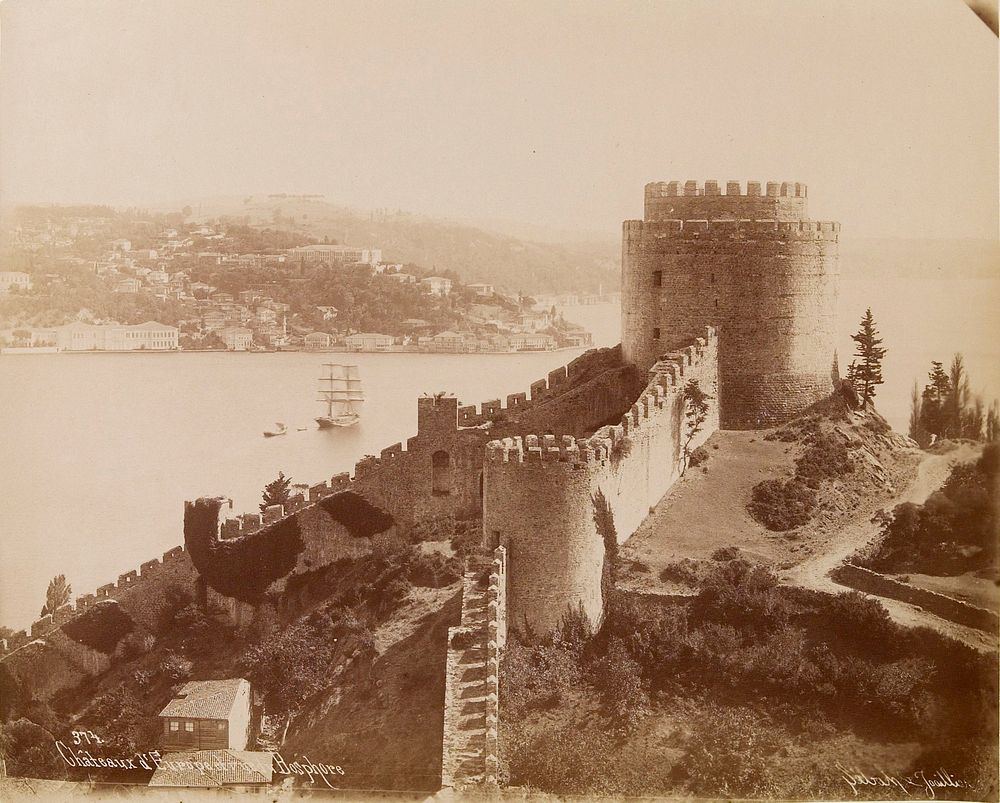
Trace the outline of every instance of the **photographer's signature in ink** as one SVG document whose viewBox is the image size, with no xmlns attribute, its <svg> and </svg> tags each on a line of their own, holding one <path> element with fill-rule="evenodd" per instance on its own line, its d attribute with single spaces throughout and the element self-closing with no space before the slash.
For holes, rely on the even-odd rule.
<svg viewBox="0 0 1000 803">
<path fill-rule="evenodd" d="M 936 798 L 938 790 L 968 788 L 969 784 L 965 781 L 954 776 L 943 768 L 930 773 L 920 770 L 908 775 L 891 775 L 885 772 L 869 773 L 863 772 L 856 768 L 847 768 L 838 762 L 836 766 L 845 782 L 850 786 L 854 795 L 858 796 L 859 792 L 869 788 L 887 788 L 894 789 L 904 795 Z"/>
</svg>

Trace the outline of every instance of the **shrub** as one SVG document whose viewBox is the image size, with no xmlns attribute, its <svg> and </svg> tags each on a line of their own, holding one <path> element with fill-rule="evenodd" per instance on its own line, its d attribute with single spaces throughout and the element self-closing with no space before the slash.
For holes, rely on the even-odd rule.
<svg viewBox="0 0 1000 803">
<path fill-rule="evenodd" d="M 581 603 L 575 609 L 570 606 L 551 635 L 551 643 L 558 644 L 564 648 L 582 651 L 593 635 L 593 627 Z"/>
<path fill-rule="evenodd" d="M 714 711 L 696 722 L 680 765 L 693 794 L 715 797 L 769 797 L 773 787 L 767 772 L 767 758 L 784 740 L 780 731 L 769 726 L 747 708 L 727 708 Z"/>
<path fill-rule="evenodd" d="M 202 605 L 192 603 L 175 612 L 172 627 L 184 652 L 188 654 L 202 654 L 231 639 L 236 629 L 230 624 L 227 612 L 216 604 Z"/>
<path fill-rule="evenodd" d="M 626 733 L 634 731 L 640 721 L 646 705 L 646 697 L 642 688 L 640 665 L 632 658 L 621 639 L 612 639 L 604 656 L 594 663 L 591 675 L 593 683 L 600 693 L 606 711 L 616 724 L 616 730 Z"/>
<path fill-rule="evenodd" d="M 690 453 L 688 461 L 688 465 L 694 467 L 698 466 L 704 463 L 709 459 L 710 453 L 704 446 L 699 446 Z"/>
<path fill-rule="evenodd" d="M 194 665 L 191 661 L 176 653 L 168 651 L 161 664 L 161 671 L 166 677 L 175 682 L 185 680 L 190 677 Z"/>
<path fill-rule="evenodd" d="M 511 640 L 502 654 L 500 670 L 500 696 L 510 719 L 517 720 L 528 710 L 550 708 L 559 703 L 565 693 L 579 686 L 582 676 L 578 654 L 574 651 L 551 645 L 538 645 L 526 646 Z"/>
<path fill-rule="evenodd" d="M 439 588 L 447 586 L 458 580 L 461 575 L 461 570 L 456 558 L 447 558 L 439 552 L 424 553 L 419 551 L 408 564 L 406 577 L 415 586 L 434 588 Z"/>
<path fill-rule="evenodd" d="M 407 601 L 412 591 L 412 584 L 403 577 L 398 577 L 389 581 L 376 596 L 375 604 L 377 613 L 381 616 L 386 616 L 400 607 Z"/>
<path fill-rule="evenodd" d="M 793 478 L 785 481 L 775 479 L 763 481 L 754 486 L 748 510 L 753 518 L 772 531 L 786 531 L 809 522 L 817 504 L 816 491 Z"/>
<path fill-rule="evenodd" d="M 817 489 L 823 480 L 842 476 L 853 471 L 854 463 L 843 440 L 834 434 L 817 433 L 813 437 L 810 445 L 802 456 L 797 459 L 795 479 L 810 488 Z"/>
<path fill-rule="evenodd" d="M 692 602 L 692 616 L 701 621 L 712 621 L 729 625 L 740 630 L 763 633 L 777 630 L 788 622 L 792 613 L 792 606 L 777 584 L 776 578 L 767 568 L 751 565 L 747 561 L 737 560 L 716 566 L 703 582 L 699 593 Z"/>
<path fill-rule="evenodd" d="M 458 529 L 452 537 L 450 541 L 451 546 L 457 557 L 464 558 L 474 554 L 482 554 L 484 551 L 482 544 L 482 533 L 478 528 L 472 527 L 464 529 Z"/>
<path fill-rule="evenodd" d="M 720 562 L 728 561 L 738 559 L 741 553 L 738 547 L 734 546 L 717 548 L 711 555 L 712 560 Z"/>
<path fill-rule="evenodd" d="M 665 566 L 661 571 L 659 575 L 661 581 L 666 582 L 671 582 L 689 586 L 696 586 L 699 580 L 698 574 L 696 570 L 696 564 L 691 559 L 683 559 L 683 560 L 671 563 Z"/>
<path fill-rule="evenodd" d="M 275 712 L 294 712 L 312 695 L 329 686 L 335 679 L 334 670 L 340 659 L 358 649 L 370 656 L 374 650 L 372 635 L 362 622 L 348 610 L 333 608 L 319 610 L 297 620 L 280 633 L 267 637 L 247 650 L 239 660 L 238 665 L 247 678 L 263 692 L 268 709 Z"/>
</svg>

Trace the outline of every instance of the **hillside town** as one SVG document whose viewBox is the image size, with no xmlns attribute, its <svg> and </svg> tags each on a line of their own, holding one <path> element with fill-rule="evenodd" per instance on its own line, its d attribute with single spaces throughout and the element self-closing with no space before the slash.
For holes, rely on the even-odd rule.
<svg viewBox="0 0 1000 803">
<path fill-rule="evenodd" d="M 384 260 L 381 248 L 326 242 L 281 228 L 256 228 L 226 217 L 207 223 L 189 222 L 191 208 L 172 214 L 152 214 L 137 210 L 117 211 L 107 207 L 20 207 L 7 227 L 0 274 L 0 346 L 3 354 L 59 352 L 217 350 L 240 351 L 325 351 L 469 353 L 539 351 L 591 346 L 591 335 L 582 327 L 565 319 L 555 307 L 595 301 L 595 297 L 569 293 L 540 299 L 488 283 L 464 284 L 455 272 Z"/>
</svg>

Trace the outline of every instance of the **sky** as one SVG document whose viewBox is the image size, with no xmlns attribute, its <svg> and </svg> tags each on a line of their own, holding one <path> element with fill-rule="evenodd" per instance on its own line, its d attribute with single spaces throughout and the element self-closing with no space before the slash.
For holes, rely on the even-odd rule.
<svg viewBox="0 0 1000 803">
<path fill-rule="evenodd" d="M 841 220 L 845 237 L 998 237 L 997 39 L 961 0 L 860 0 L 596 2 L 347 2 L 300 0 L 7 0 L 0 10 L 0 202 L 89 202 L 140 206 L 203 197 L 281 192 L 326 194 L 329 200 L 363 208 L 391 207 L 429 215 L 521 221 L 604 234 L 618 232 L 622 219 L 641 217 L 644 183 L 657 180 L 788 180 L 808 183 L 812 218 Z"/>
</svg>

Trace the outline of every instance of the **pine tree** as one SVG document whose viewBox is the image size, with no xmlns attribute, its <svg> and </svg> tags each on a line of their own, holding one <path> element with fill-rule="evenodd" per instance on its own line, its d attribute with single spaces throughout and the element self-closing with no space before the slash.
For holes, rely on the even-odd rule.
<svg viewBox="0 0 1000 803">
<path fill-rule="evenodd" d="M 262 494 L 262 503 L 258 506 L 262 512 L 268 507 L 274 505 L 286 505 L 290 495 L 290 487 L 291 479 L 286 477 L 280 470 L 277 479 L 267 484 Z"/>
<path fill-rule="evenodd" d="M 1000 407 L 998 407 L 998 403 L 995 399 L 991 404 L 987 413 L 985 428 L 985 438 L 987 442 L 994 442 L 1000 440 Z"/>
<path fill-rule="evenodd" d="M 878 337 L 878 333 L 870 307 L 861 321 L 859 331 L 852 336 L 857 348 L 854 356 L 860 359 L 860 363 L 855 367 L 853 382 L 860 397 L 862 406 L 869 404 L 875 397 L 875 387 L 883 382 L 881 368 L 886 349 L 881 347 L 882 339 Z"/>
<path fill-rule="evenodd" d="M 925 386 L 922 396 L 922 427 L 928 433 L 944 438 L 947 411 L 946 406 L 952 390 L 949 375 L 944 371 L 942 363 L 938 361 L 932 361 L 932 369 L 928 374 L 929 384 Z"/>
</svg>

